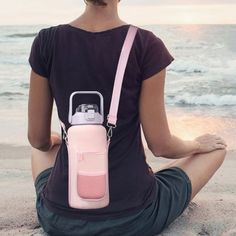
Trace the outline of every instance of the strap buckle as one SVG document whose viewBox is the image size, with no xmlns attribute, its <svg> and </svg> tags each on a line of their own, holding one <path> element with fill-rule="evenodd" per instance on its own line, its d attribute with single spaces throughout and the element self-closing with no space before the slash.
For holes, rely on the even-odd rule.
<svg viewBox="0 0 236 236">
<path fill-rule="evenodd" d="M 109 125 L 108 121 L 107 120 L 107 125 L 109 128 L 107 133 L 108 141 L 110 144 L 110 140 L 113 134 L 112 131 L 113 128 L 116 128 L 116 125 Z"/>
<path fill-rule="evenodd" d="M 67 133 L 63 130 L 64 131 L 63 134 L 63 138 L 65 141 L 67 146 L 68 144 L 68 138 Z"/>
<path fill-rule="evenodd" d="M 67 146 L 68 144 L 68 137 L 64 123 L 61 122 L 61 126 L 63 130 L 62 138 L 65 140 Z"/>
</svg>

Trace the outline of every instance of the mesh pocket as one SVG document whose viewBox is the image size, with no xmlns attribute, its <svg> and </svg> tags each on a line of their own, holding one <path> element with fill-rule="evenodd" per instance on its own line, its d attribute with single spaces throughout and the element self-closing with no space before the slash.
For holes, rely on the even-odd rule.
<svg viewBox="0 0 236 236">
<path fill-rule="evenodd" d="M 106 189 L 106 172 L 98 172 L 92 173 L 79 171 L 77 177 L 77 190 L 80 197 L 85 198 L 94 199 L 98 199 L 104 197 Z"/>
<path fill-rule="evenodd" d="M 77 159 L 78 163 L 77 170 L 77 190 L 78 194 L 81 198 L 90 199 L 99 199 L 105 196 L 108 167 L 108 163 L 107 154 L 106 150 L 102 151 L 100 151 L 94 152 L 96 151 L 78 152 L 77 155 Z"/>
</svg>

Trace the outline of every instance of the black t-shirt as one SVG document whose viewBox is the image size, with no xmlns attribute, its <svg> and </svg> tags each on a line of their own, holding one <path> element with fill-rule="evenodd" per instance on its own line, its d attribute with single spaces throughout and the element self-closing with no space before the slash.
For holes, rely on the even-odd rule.
<svg viewBox="0 0 236 236">
<path fill-rule="evenodd" d="M 153 200 L 156 186 L 154 176 L 149 172 L 141 138 L 141 130 L 139 116 L 139 98 L 142 81 L 149 78 L 169 65 L 174 59 L 168 51 L 162 40 L 149 30 L 138 27 L 138 30 L 129 57 L 123 81 L 117 119 L 117 126 L 113 131 L 109 151 L 109 180 L 110 202 L 109 206 L 98 209 L 72 209 L 68 204 L 68 156 L 66 144 L 63 140 L 57 155 L 55 164 L 47 183 L 42 192 L 42 199 L 48 209 L 63 216 L 88 220 L 99 220 L 117 217 L 124 217 L 136 213 L 150 204 Z M 129 25 L 124 25 L 108 30 L 97 32 L 91 32 L 66 24 L 62 24 L 41 29 L 36 36 L 32 44 L 29 60 L 30 65 L 36 73 L 48 79 L 57 108 L 59 118 L 65 123 L 67 129 L 71 126 L 68 122 L 69 97 L 73 91 L 82 90 L 99 91 L 104 97 L 104 127 L 108 130 L 106 117 L 109 111 L 116 70 L 121 50 Z M 79 103 L 95 103 L 99 105 L 98 95 L 79 95 L 75 100 L 79 98 Z"/>
</svg>

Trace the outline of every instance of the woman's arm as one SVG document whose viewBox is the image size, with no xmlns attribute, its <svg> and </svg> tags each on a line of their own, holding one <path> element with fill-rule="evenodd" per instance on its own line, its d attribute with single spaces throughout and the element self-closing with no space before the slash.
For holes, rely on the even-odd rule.
<svg viewBox="0 0 236 236">
<path fill-rule="evenodd" d="M 47 151 L 51 149 L 55 144 L 60 143 L 60 139 L 59 134 L 55 133 L 51 134 L 51 119 L 53 104 L 53 99 L 48 81 L 47 79 L 39 75 L 32 70 L 31 69 L 30 82 L 29 96 L 28 105 L 28 139 L 30 143 L 33 147 L 42 151 Z"/>
<path fill-rule="evenodd" d="M 166 68 L 160 72 L 142 82 L 142 86 L 140 96 L 139 107 L 140 115 L 140 119 L 144 135 L 147 142 L 148 147 L 152 152 L 155 156 L 159 156 L 176 159 L 188 156 L 196 153 L 200 153 L 212 151 L 216 149 L 220 149 L 225 148 L 225 142 L 219 137 L 212 135 L 207 134 L 199 137 L 194 140 L 183 140 L 171 134 L 169 128 L 166 114 L 165 110 L 164 93 L 166 70 Z"/>
<path fill-rule="evenodd" d="M 157 150 L 156 156 L 163 156 L 163 157 L 176 159 L 181 158 L 201 152 L 201 144 L 195 140 L 183 140 L 178 137 L 172 134 L 168 142 L 163 145 L 165 145 L 163 148 L 162 152 L 158 152 Z"/>
</svg>

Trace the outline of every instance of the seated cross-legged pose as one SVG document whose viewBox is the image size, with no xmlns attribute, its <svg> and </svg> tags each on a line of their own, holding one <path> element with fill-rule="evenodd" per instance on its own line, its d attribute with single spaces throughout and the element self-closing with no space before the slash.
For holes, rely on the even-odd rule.
<svg viewBox="0 0 236 236">
<path fill-rule="evenodd" d="M 36 205 L 38 220 L 44 231 L 50 235 L 87 236 L 152 236 L 161 232 L 184 211 L 192 199 L 209 180 L 221 165 L 226 155 L 226 144 L 222 138 L 212 134 L 204 134 L 192 140 L 183 140 L 171 134 L 166 117 L 164 99 L 164 88 L 166 73 L 166 68 L 174 59 L 165 46 L 163 41 L 150 31 L 139 27 L 131 49 L 125 72 L 121 92 L 117 120 L 117 126 L 114 130 L 109 149 L 109 180 L 110 202 L 108 206 L 97 209 L 78 209 L 70 207 L 68 203 L 68 155 L 65 140 L 61 138 L 63 133 L 51 132 L 51 123 L 52 109 L 54 100 L 57 107 L 58 116 L 68 129 L 68 102 L 71 92 L 79 90 L 93 90 L 100 91 L 104 98 L 104 114 L 108 114 L 117 65 L 122 45 L 130 25 L 119 18 L 117 11 L 119 0 L 87 0 L 85 12 L 72 22 L 42 29 L 35 38 L 30 53 L 29 62 L 31 67 L 29 99 L 28 108 L 28 139 L 32 147 L 32 173 L 37 196 Z M 154 155 L 176 160 L 154 173 L 147 163 L 141 138 L 141 125 L 148 147 Z M 103 126 L 106 127 L 106 119 Z"/>
</svg>

